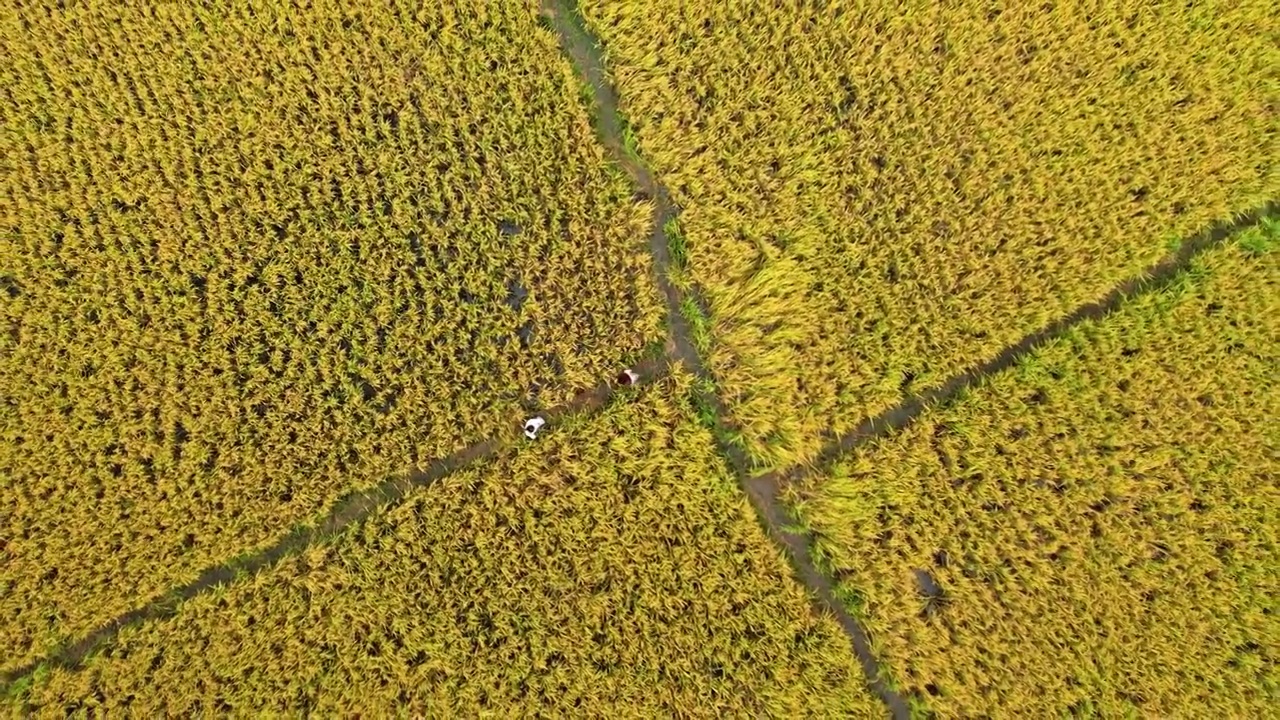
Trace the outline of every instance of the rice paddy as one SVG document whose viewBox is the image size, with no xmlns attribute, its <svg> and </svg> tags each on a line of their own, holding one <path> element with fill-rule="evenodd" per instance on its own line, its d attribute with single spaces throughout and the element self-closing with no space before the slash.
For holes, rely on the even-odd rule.
<svg viewBox="0 0 1280 720">
<path fill-rule="evenodd" d="M 373 10 L 328 3 L 192 7 L 47 3 L 0 9 L 0 254 L 4 299 L 0 312 L 0 525 L 7 529 L 0 551 L 0 669 L 14 668 L 323 511 L 343 492 L 422 465 L 473 442 L 514 430 L 527 412 L 557 404 L 610 376 L 661 338 L 661 310 L 643 240 L 650 213 L 595 141 L 571 68 L 530 5 L 466 2 L 425 9 L 403 4 Z"/>
<path fill-rule="evenodd" d="M 581 0 L 581 12 L 603 46 L 637 146 L 678 203 L 691 280 L 705 293 L 714 345 L 709 360 L 746 448 L 763 468 L 811 461 L 831 433 L 844 433 L 910 394 L 931 388 L 1107 291 L 1157 261 L 1174 241 L 1280 195 L 1280 96 L 1273 69 L 1280 65 L 1279 20 L 1270 2 L 1194 3 L 1120 1 L 1081 3 L 784 2 L 693 3 L 676 0 Z"/>
<path fill-rule="evenodd" d="M 1264 2 L 922 3 L 455 0 L 431 6 L 283 0 L 188 5 L 20 0 L 0 9 L 0 548 L 0 700 L 11 716 L 200 715 L 742 717 L 1265 717 L 1280 699 L 1274 598 L 1280 597 L 1280 391 L 1280 164 L 1280 17 Z"/>
<path fill-rule="evenodd" d="M 161 715 L 292 713 L 449 716 L 507 712 L 635 717 L 884 716 L 864 687 L 860 669 L 832 621 L 812 613 L 802 588 L 790 582 L 785 564 L 769 544 L 686 400 L 691 378 L 679 373 L 588 418 L 580 418 L 486 468 L 451 476 L 338 540 L 185 604 L 174 619 L 132 627 L 78 671 L 41 672 L 23 692 L 29 713 L 60 716 L 65 712 Z"/>
<path fill-rule="evenodd" d="M 1280 596 L 1280 491 L 1276 474 L 1280 439 L 1280 395 L 1274 380 L 1280 354 L 1280 222 L 1201 257 L 1170 288 L 1132 299 L 1112 316 L 1080 326 L 952 403 L 929 413 L 900 433 L 854 452 L 794 493 L 799 514 L 816 535 L 818 550 L 874 639 L 877 655 L 903 689 L 940 717 L 1009 716 L 1261 717 L 1270 713 L 1280 692 L 1276 653 L 1280 640 L 1274 600 Z"/>
</svg>

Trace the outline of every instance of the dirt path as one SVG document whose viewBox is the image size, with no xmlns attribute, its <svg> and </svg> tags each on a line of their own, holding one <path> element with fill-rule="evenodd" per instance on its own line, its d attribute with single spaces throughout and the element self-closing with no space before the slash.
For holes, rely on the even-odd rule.
<svg viewBox="0 0 1280 720">
<path fill-rule="evenodd" d="M 656 281 L 666 299 L 671 339 L 667 350 L 673 361 L 681 362 L 700 379 L 703 388 L 716 388 L 715 381 L 696 349 L 689 325 L 679 310 L 685 297 L 668 281 L 672 263 L 665 226 L 679 214 L 666 190 L 643 163 L 627 151 L 622 137 L 625 124 L 619 110 L 619 96 L 608 80 L 600 45 L 583 26 L 574 0 L 543 0 L 543 11 L 558 36 L 563 50 L 592 91 L 596 104 L 594 121 L 603 143 L 640 189 L 658 202 L 650 245 L 657 275 Z M 1023 356 L 1082 321 L 1098 319 L 1116 309 L 1128 296 L 1157 289 L 1171 282 L 1197 254 L 1221 242 L 1230 235 L 1277 211 L 1273 203 L 1229 222 L 1221 223 L 1183 242 L 1176 251 L 1138 277 L 1126 281 L 1098 301 L 1081 306 L 1067 316 L 1021 339 L 987 362 L 949 379 L 938 387 L 904 399 L 900 404 L 860 424 L 855 430 L 832 441 L 811 467 L 824 467 L 851 450 L 875 438 L 887 435 L 913 422 L 928 406 L 945 401 L 985 378 L 1013 366 Z M 769 537 L 788 554 L 797 579 L 812 593 L 820 609 L 833 615 L 851 642 L 868 682 L 896 719 L 912 716 L 907 700 L 884 681 L 863 627 L 835 597 L 833 581 L 812 561 L 812 536 L 791 532 L 792 520 L 781 497 L 789 483 L 802 476 L 806 469 L 752 476 L 750 462 L 741 448 L 724 440 L 726 408 L 716 392 L 703 390 L 700 400 L 714 411 L 719 450 L 733 468 Z"/>
<path fill-rule="evenodd" d="M 624 122 L 619 109 L 619 97 L 607 78 L 602 52 L 596 41 L 583 26 L 577 14 L 575 4 L 556 0 L 545 0 L 542 5 L 543 14 L 550 22 L 560 41 L 561 47 L 579 74 L 580 80 L 590 87 L 595 105 L 593 119 L 599 139 L 615 162 L 622 167 L 643 195 L 656 203 L 649 240 L 649 250 L 654 262 L 656 283 L 666 302 L 668 324 L 672 331 L 669 335 L 667 353 L 669 357 L 692 368 L 700 365 L 698 354 L 692 342 L 689 324 L 680 311 L 682 296 L 669 280 L 672 263 L 667 226 L 679 214 L 669 194 L 644 164 L 628 152 L 623 141 Z"/>
<path fill-rule="evenodd" d="M 185 602 L 217 586 L 229 583 L 240 576 L 259 572 L 312 546 L 329 541 L 376 512 L 396 506 L 414 489 L 425 488 L 458 471 L 485 463 L 522 441 L 521 424 L 513 423 L 508 433 L 472 444 L 407 475 L 390 478 L 371 488 L 351 493 L 338 500 L 325 515 L 313 524 L 298 526 L 273 544 L 205 570 L 194 580 L 141 607 L 122 614 L 78 640 L 58 648 L 43 660 L 0 675 L 0 683 L 7 685 L 33 672 L 42 665 L 78 670 L 93 650 L 107 644 L 124 628 L 147 621 L 172 617 Z M 612 382 L 604 382 L 580 393 L 566 405 L 541 413 L 546 422 L 543 432 L 564 422 L 569 416 L 593 412 L 605 406 L 620 388 Z M 634 388 L 658 381 L 667 375 L 669 364 L 664 358 L 648 358 L 632 368 L 638 377 Z"/>
<path fill-rule="evenodd" d="M 834 596 L 832 584 L 811 561 L 807 538 L 786 531 L 790 519 L 784 505 L 778 500 L 778 484 L 751 476 L 752 464 L 743 449 L 727 440 L 726 407 L 715 389 L 716 383 L 696 348 L 689 323 L 680 310 L 686 298 L 701 306 L 697 294 L 687 298 L 669 280 L 672 264 L 666 227 L 679 214 L 666 189 L 657 181 L 652 172 L 627 151 L 621 135 L 625 126 L 618 107 L 618 95 L 606 76 L 601 46 L 585 29 L 573 0 L 545 0 L 542 8 L 560 39 L 561 46 L 594 96 L 596 128 L 613 159 L 626 170 L 640 190 L 657 202 L 650 245 L 659 287 L 666 301 L 670 338 L 667 349 L 672 361 L 681 363 L 700 380 L 699 401 L 714 412 L 717 447 L 728 462 L 770 539 L 786 552 L 798 580 L 809 590 L 820 611 L 833 615 L 850 640 L 870 687 L 876 692 L 897 719 L 910 716 L 906 701 L 883 681 L 863 629 Z"/>
</svg>

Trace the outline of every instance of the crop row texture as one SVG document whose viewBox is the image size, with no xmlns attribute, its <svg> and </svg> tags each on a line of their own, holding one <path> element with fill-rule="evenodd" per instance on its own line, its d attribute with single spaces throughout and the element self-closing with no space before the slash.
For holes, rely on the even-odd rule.
<svg viewBox="0 0 1280 720">
<path fill-rule="evenodd" d="M 1280 691 L 1280 619 L 1275 615 L 1280 569 L 1280 391 L 1274 378 L 1280 363 L 1280 225 L 1273 222 L 1197 259 L 1189 270 L 1164 290 L 1131 299 L 1110 317 L 1087 322 L 896 435 L 854 452 L 791 497 L 853 610 L 865 619 L 879 656 L 899 683 L 942 717 L 1152 716 L 1259 717 L 1269 714 Z"/>
<path fill-rule="evenodd" d="M 37 716 L 81 709 L 148 715 L 292 712 L 473 716 L 487 712 L 624 717 L 883 717 L 833 619 L 813 614 L 804 591 L 790 580 L 786 563 L 766 539 L 688 401 L 693 379 L 681 372 L 616 401 L 596 416 L 578 418 L 486 467 L 450 476 L 335 541 L 184 604 L 174 618 L 128 628 L 80 671 L 40 672 L 24 698 Z"/>
<path fill-rule="evenodd" d="M 582 0 L 587 25 L 600 37 L 638 148 L 678 202 L 689 277 L 705 292 L 714 343 L 710 364 L 749 452 L 763 466 L 780 467 L 813 459 L 831 431 L 841 435 L 912 393 L 938 385 L 1156 263 L 1172 242 L 1280 195 L 1279 45 L 1280 16 L 1266 0 L 1196 3 L 1135 0 L 1051 2 L 780 2 L 768 0 L 723 3 L 676 0 Z"/>
<path fill-rule="evenodd" d="M 0 528 L 0 669 L 20 665 L 240 553 L 268 544 L 351 489 L 418 466 L 516 426 L 525 409 L 557 404 L 610 374 L 661 336 L 662 313 L 644 243 L 651 214 L 596 144 L 575 78 L 533 3 L 225 3 L 201 4 L 20 2 L 0 8 Z"/>
</svg>

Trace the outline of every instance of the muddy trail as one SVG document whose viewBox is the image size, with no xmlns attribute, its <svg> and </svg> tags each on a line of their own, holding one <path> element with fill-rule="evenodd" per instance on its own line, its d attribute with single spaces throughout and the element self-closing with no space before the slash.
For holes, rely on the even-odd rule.
<svg viewBox="0 0 1280 720">
<path fill-rule="evenodd" d="M 688 322 L 680 311 L 682 295 L 669 279 L 673 266 L 667 229 L 679 213 L 667 189 L 660 184 L 650 170 L 626 148 L 623 137 L 626 124 L 619 110 L 619 97 L 607 77 L 602 53 L 597 42 L 585 28 L 577 11 L 576 3 L 556 0 L 545 0 L 542 5 L 543 15 L 559 39 L 562 50 L 579 74 L 579 80 L 589 87 L 593 101 L 592 120 L 600 140 L 614 162 L 621 166 L 636 186 L 640 197 L 655 204 L 648 246 L 654 265 L 656 283 L 666 303 L 668 325 L 672 330 L 668 338 L 667 356 L 693 368 L 701 363 L 691 339 L 692 334 Z"/>
<path fill-rule="evenodd" d="M 1227 238 L 1266 219 L 1280 216 L 1280 203 L 1273 202 L 1226 222 L 1221 222 L 1183 241 L 1176 250 L 1138 276 L 1126 280 L 1099 300 L 1080 306 L 1070 314 L 1022 338 L 985 363 L 952 377 L 937 387 L 907 398 L 898 405 L 862 422 L 857 428 L 827 444 L 812 463 L 787 470 L 766 473 L 749 479 L 747 487 L 758 507 L 781 510 L 774 522 L 785 528 L 791 520 L 785 512 L 786 504 L 784 498 L 793 485 L 799 486 L 812 473 L 831 466 L 841 457 L 874 440 L 886 437 L 908 426 L 930 408 L 947 402 L 969 388 L 979 385 L 987 378 L 1011 368 L 1024 357 L 1082 322 L 1098 320 L 1119 308 L 1127 299 L 1166 287 L 1188 268 L 1196 256 L 1223 243 Z M 811 567 L 798 567 L 807 584 L 825 597 L 833 597 L 834 584 L 829 576 Z M 811 533 L 797 534 L 784 529 L 779 533 L 790 553 L 809 555 L 814 539 Z M 856 646 L 867 644 L 862 628 L 855 620 L 838 612 L 837 618 Z M 940 594 L 927 571 L 916 570 L 924 595 Z M 892 710 L 897 717 L 900 709 L 891 705 Z"/>
<path fill-rule="evenodd" d="M 593 121 L 603 144 L 644 195 L 657 201 L 650 247 L 659 286 L 667 304 L 670 332 L 669 352 L 673 360 L 683 363 L 699 380 L 699 402 L 711 411 L 719 450 L 731 466 L 770 539 L 787 553 L 796 578 L 809 590 L 820 611 L 832 614 L 848 638 L 872 690 L 880 697 L 895 719 L 912 716 L 906 696 L 890 687 L 883 676 L 864 629 L 835 596 L 835 583 L 813 561 L 812 534 L 792 532 L 793 521 L 784 498 L 791 482 L 804 476 L 812 468 L 826 467 L 843 454 L 867 442 L 907 426 L 930 406 L 944 402 L 985 378 L 1013 366 L 1023 356 L 1081 322 L 1100 318 L 1114 310 L 1128 297 L 1167 286 L 1200 253 L 1224 241 L 1229 236 L 1277 212 L 1273 203 L 1228 222 L 1222 222 L 1182 242 L 1177 250 L 1140 275 L 1125 281 L 1099 300 L 1077 308 L 1074 312 L 1010 345 L 989 361 L 970 369 L 861 423 L 857 428 L 828 444 L 810 466 L 753 476 L 751 462 L 743 449 L 727 439 L 726 408 L 716 389 L 715 381 L 697 350 L 689 324 L 680 310 L 686 300 L 703 309 L 696 287 L 688 298 L 668 280 L 673 267 L 667 228 L 679 213 L 665 187 L 623 141 L 626 123 L 620 111 L 618 93 L 609 80 L 600 43 L 586 28 L 574 0 L 543 0 L 543 12 L 583 82 L 588 85 L 595 103 Z"/>
<path fill-rule="evenodd" d="M 1098 320 L 1118 309 L 1127 299 L 1166 287 L 1188 268 L 1196 256 L 1222 244 L 1230 237 L 1266 219 L 1280 217 L 1280 203 L 1271 202 L 1228 221 L 1220 222 L 1182 241 L 1177 249 L 1143 272 L 1121 283 L 1100 299 L 1078 307 L 1073 312 L 1009 345 L 993 358 L 950 378 L 938 386 L 906 398 L 899 404 L 863 421 L 858 427 L 827 444 L 812 463 L 804 468 L 761 476 L 772 484 L 784 486 L 801 477 L 811 468 L 827 468 L 840 457 L 869 441 L 891 434 L 911 423 L 929 407 L 944 403 L 987 378 L 1013 367 L 1024 357 L 1082 322 Z"/>
<path fill-rule="evenodd" d="M 78 640 L 59 647 L 42 660 L 0 675 L 0 683 L 7 685 L 34 672 L 42 665 L 78 670 L 95 650 L 109 644 L 122 629 L 145 622 L 174 616 L 183 603 L 237 578 L 267 570 L 287 557 L 298 554 L 311 547 L 331 541 L 378 512 L 390 509 L 402 502 L 411 492 L 426 488 L 456 472 L 490 461 L 526 441 L 521 433 L 523 418 L 506 433 L 472 444 L 405 475 L 390 478 L 370 488 L 350 493 L 336 502 L 325 515 L 311 524 L 297 526 L 270 546 L 243 555 L 203 571 L 193 581 L 173 589 L 158 599 L 118 616 Z M 539 415 L 546 421 L 539 432 L 546 432 L 572 417 L 600 410 L 621 391 L 646 386 L 666 377 L 670 366 L 666 358 L 647 358 L 630 368 L 632 376 L 610 379 L 580 393 L 566 405 L 544 411 Z"/>
<path fill-rule="evenodd" d="M 708 412 L 720 455 L 727 461 L 754 508 L 759 522 L 772 542 L 786 553 L 797 579 L 806 587 L 817 606 L 817 610 L 834 616 L 851 643 L 868 684 L 897 718 L 910 717 L 906 701 L 883 681 L 863 629 L 834 596 L 831 583 L 812 562 L 806 538 L 787 532 L 788 512 L 778 499 L 776 488 L 753 481 L 752 464 L 744 449 L 729 440 L 726 406 L 716 389 L 715 380 L 697 349 L 690 324 L 681 310 L 688 302 L 705 314 L 705 305 L 696 289 L 686 294 L 669 282 L 674 267 L 667 228 L 679 213 L 667 189 L 657 181 L 652 171 L 627 148 L 622 136 L 626 124 L 619 110 L 619 97 L 608 78 L 600 45 L 585 27 L 574 0 L 545 0 L 541 6 L 563 49 L 594 97 L 593 120 L 604 146 L 644 195 L 657 203 L 649 242 L 657 283 L 665 299 L 670 333 L 668 352 L 673 362 L 681 362 L 698 380 L 698 401 Z"/>
</svg>

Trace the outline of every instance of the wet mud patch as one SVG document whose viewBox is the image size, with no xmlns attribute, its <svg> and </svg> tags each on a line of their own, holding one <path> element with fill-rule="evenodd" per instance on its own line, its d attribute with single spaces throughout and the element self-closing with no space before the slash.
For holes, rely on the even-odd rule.
<svg viewBox="0 0 1280 720">
<path fill-rule="evenodd" d="M 520 312 L 529 296 L 529 292 L 521 280 L 517 278 L 509 280 L 506 286 L 507 294 L 505 298 L 505 302 L 514 312 Z"/>
<path fill-rule="evenodd" d="M 920 616 L 927 619 L 936 617 L 943 612 L 949 603 L 948 595 L 932 572 L 922 569 L 913 570 L 919 593 L 923 600 Z"/>
</svg>

